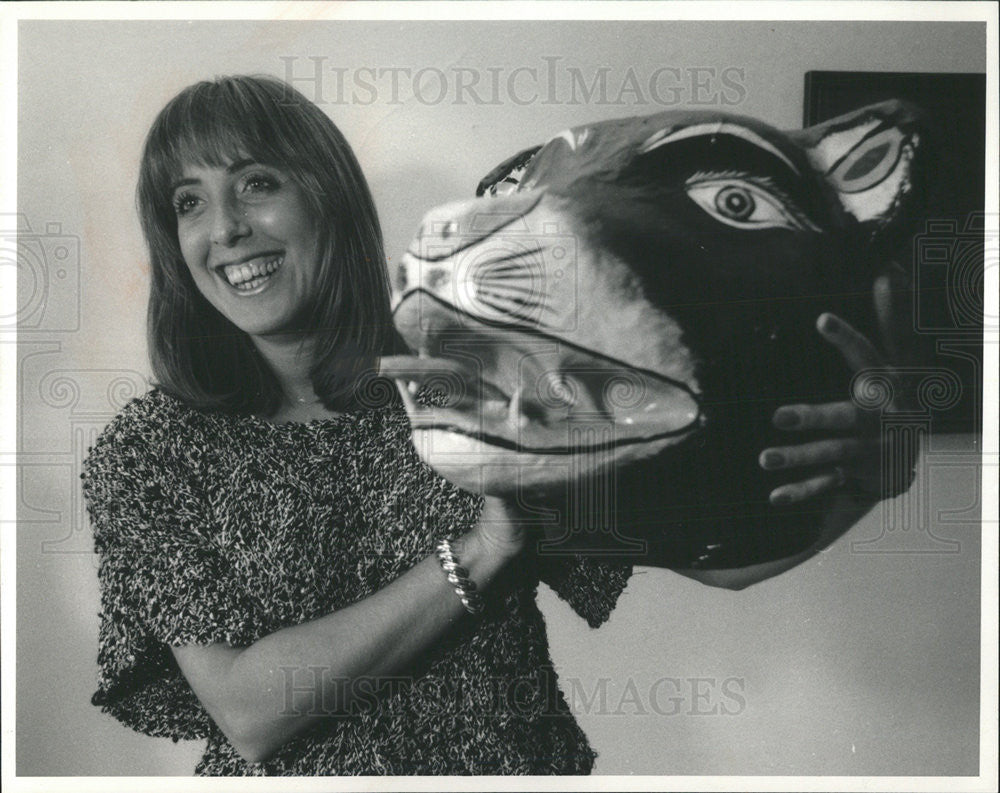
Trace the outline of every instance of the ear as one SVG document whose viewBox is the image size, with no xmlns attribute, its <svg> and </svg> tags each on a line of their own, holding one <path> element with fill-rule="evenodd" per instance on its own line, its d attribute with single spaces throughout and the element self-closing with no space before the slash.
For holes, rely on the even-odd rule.
<svg viewBox="0 0 1000 793">
<path fill-rule="evenodd" d="M 478 184 L 476 192 L 477 198 L 484 195 L 497 196 L 515 190 L 522 176 L 533 157 L 543 147 L 539 145 L 524 150 L 502 162 L 485 176 Z"/>
<path fill-rule="evenodd" d="M 924 144 L 923 113 L 912 105 L 894 99 L 867 107 L 791 134 L 805 152 L 814 169 L 822 175 L 839 199 L 845 211 L 862 224 L 870 224 L 874 233 L 902 218 L 912 209 L 915 185 L 922 175 L 923 159 L 916 156 Z"/>
</svg>

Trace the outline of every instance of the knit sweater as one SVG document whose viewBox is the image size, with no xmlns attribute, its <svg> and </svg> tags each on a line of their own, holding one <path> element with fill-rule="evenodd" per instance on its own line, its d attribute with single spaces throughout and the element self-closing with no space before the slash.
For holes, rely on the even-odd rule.
<svg viewBox="0 0 1000 793">
<path fill-rule="evenodd" d="M 591 772 L 595 756 L 559 689 L 536 596 L 538 580 L 544 580 L 594 628 L 607 619 L 632 570 L 630 565 L 571 556 L 528 557 L 510 568 L 510 581 L 487 592 L 484 614 L 465 618 L 401 677 L 346 681 L 355 704 L 347 714 L 314 704 L 323 717 L 261 764 L 244 761 L 210 718 L 177 667 L 169 647 L 224 642 L 240 648 L 282 628 L 315 619 L 375 593 L 432 552 L 436 537 L 459 537 L 475 524 L 482 502 L 431 472 L 413 450 L 405 412 L 393 405 L 305 423 L 272 424 L 256 417 L 195 410 L 157 389 L 129 402 L 100 435 L 84 463 L 83 488 L 94 532 L 101 590 L 98 688 L 91 701 L 129 727 L 149 735 L 185 739 L 208 738 L 196 775 L 492 774 L 583 774 Z M 319 669 L 279 669 L 286 692 L 307 688 Z"/>
</svg>

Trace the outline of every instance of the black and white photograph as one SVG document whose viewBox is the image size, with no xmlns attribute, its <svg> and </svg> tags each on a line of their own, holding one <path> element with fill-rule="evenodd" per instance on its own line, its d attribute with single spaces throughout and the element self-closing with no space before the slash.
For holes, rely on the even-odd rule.
<svg viewBox="0 0 1000 793">
<path fill-rule="evenodd" d="M 223 789 L 203 777 L 264 777 L 260 790 L 995 790 L 997 786 L 997 352 L 998 346 L 997 7 L 990 3 L 53 2 L 2 7 L 0 390 L 2 396 L 3 780 L 10 791 Z"/>
</svg>

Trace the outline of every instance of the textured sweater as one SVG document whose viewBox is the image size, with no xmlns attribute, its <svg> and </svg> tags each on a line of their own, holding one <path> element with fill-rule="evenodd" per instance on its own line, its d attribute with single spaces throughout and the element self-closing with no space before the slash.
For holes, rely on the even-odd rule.
<svg viewBox="0 0 1000 793">
<path fill-rule="evenodd" d="M 224 642 L 240 648 L 282 628 L 315 619 L 364 598 L 393 581 L 432 551 L 436 537 L 459 537 L 475 524 L 482 502 L 437 476 L 415 455 L 405 413 L 393 406 L 304 423 L 272 424 L 255 417 L 198 411 L 156 389 L 128 404 L 100 435 L 84 464 L 83 485 L 100 561 L 101 609 L 98 688 L 91 701 L 127 726 L 149 735 L 208 741 L 196 774 L 589 774 L 595 756 L 559 690 L 536 597 L 538 580 L 544 580 L 594 627 L 607 619 L 632 570 L 629 565 L 570 556 L 532 557 L 511 568 L 508 582 L 487 592 L 485 613 L 464 619 L 404 676 L 340 681 L 353 696 L 350 712 L 313 704 L 325 716 L 262 763 L 249 763 L 240 756 L 204 710 L 176 665 L 169 647 Z M 306 688 L 320 669 L 279 669 L 286 694 Z"/>
</svg>

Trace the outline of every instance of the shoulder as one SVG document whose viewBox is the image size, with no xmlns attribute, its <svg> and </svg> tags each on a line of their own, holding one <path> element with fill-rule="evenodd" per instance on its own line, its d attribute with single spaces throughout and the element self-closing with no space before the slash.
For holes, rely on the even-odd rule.
<svg viewBox="0 0 1000 793">
<path fill-rule="evenodd" d="M 81 484 L 98 551 L 119 539 L 149 535 L 158 537 L 182 524 L 182 517 L 199 515 L 200 467 L 208 447 L 211 415 L 192 408 L 157 388 L 127 403 L 107 425 L 90 448 L 82 465 Z"/>
<path fill-rule="evenodd" d="M 395 446 L 408 444 L 411 437 L 411 426 L 404 408 L 396 405 L 387 405 L 375 409 L 362 411 L 355 414 L 352 423 L 358 436 L 380 446 L 385 443 Z"/>
<path fill-rule="evenodd" d="M 212 415 L 203 411 L 190 407 L 180 400 L 157 388 L 153 389 L 129 401 L 115 416 L 102 434 L 116 434 L 138 429 L 144 431 L 151 430 L 158 426 L 166 425 L 174 427 L 202 419 Z"/>
<path fill-rule="evenodd" d="M 203 425 L 206 415 L 158 389 L 154 389 L 128 402 L 104 428 L 88 451 L 87 467 L 105 458 L 133 458 L 151 455 L 161 458 L 180 442 L 189 441 L 198 435 L 199 425 Z"/>
<path fill-rule="evenodd" d="M 158 389 L 154 389 L 128 402 L 106 426 L 89 448 L 83 463 L 81 476 L 85 496 L 93 503 L 105 496 L 141 486 L 148 488 L 156 481 L 166 486 L 191 472 L 208 447 L 211 434 L 212 415 L 191 407 Z"/>
</svg>

